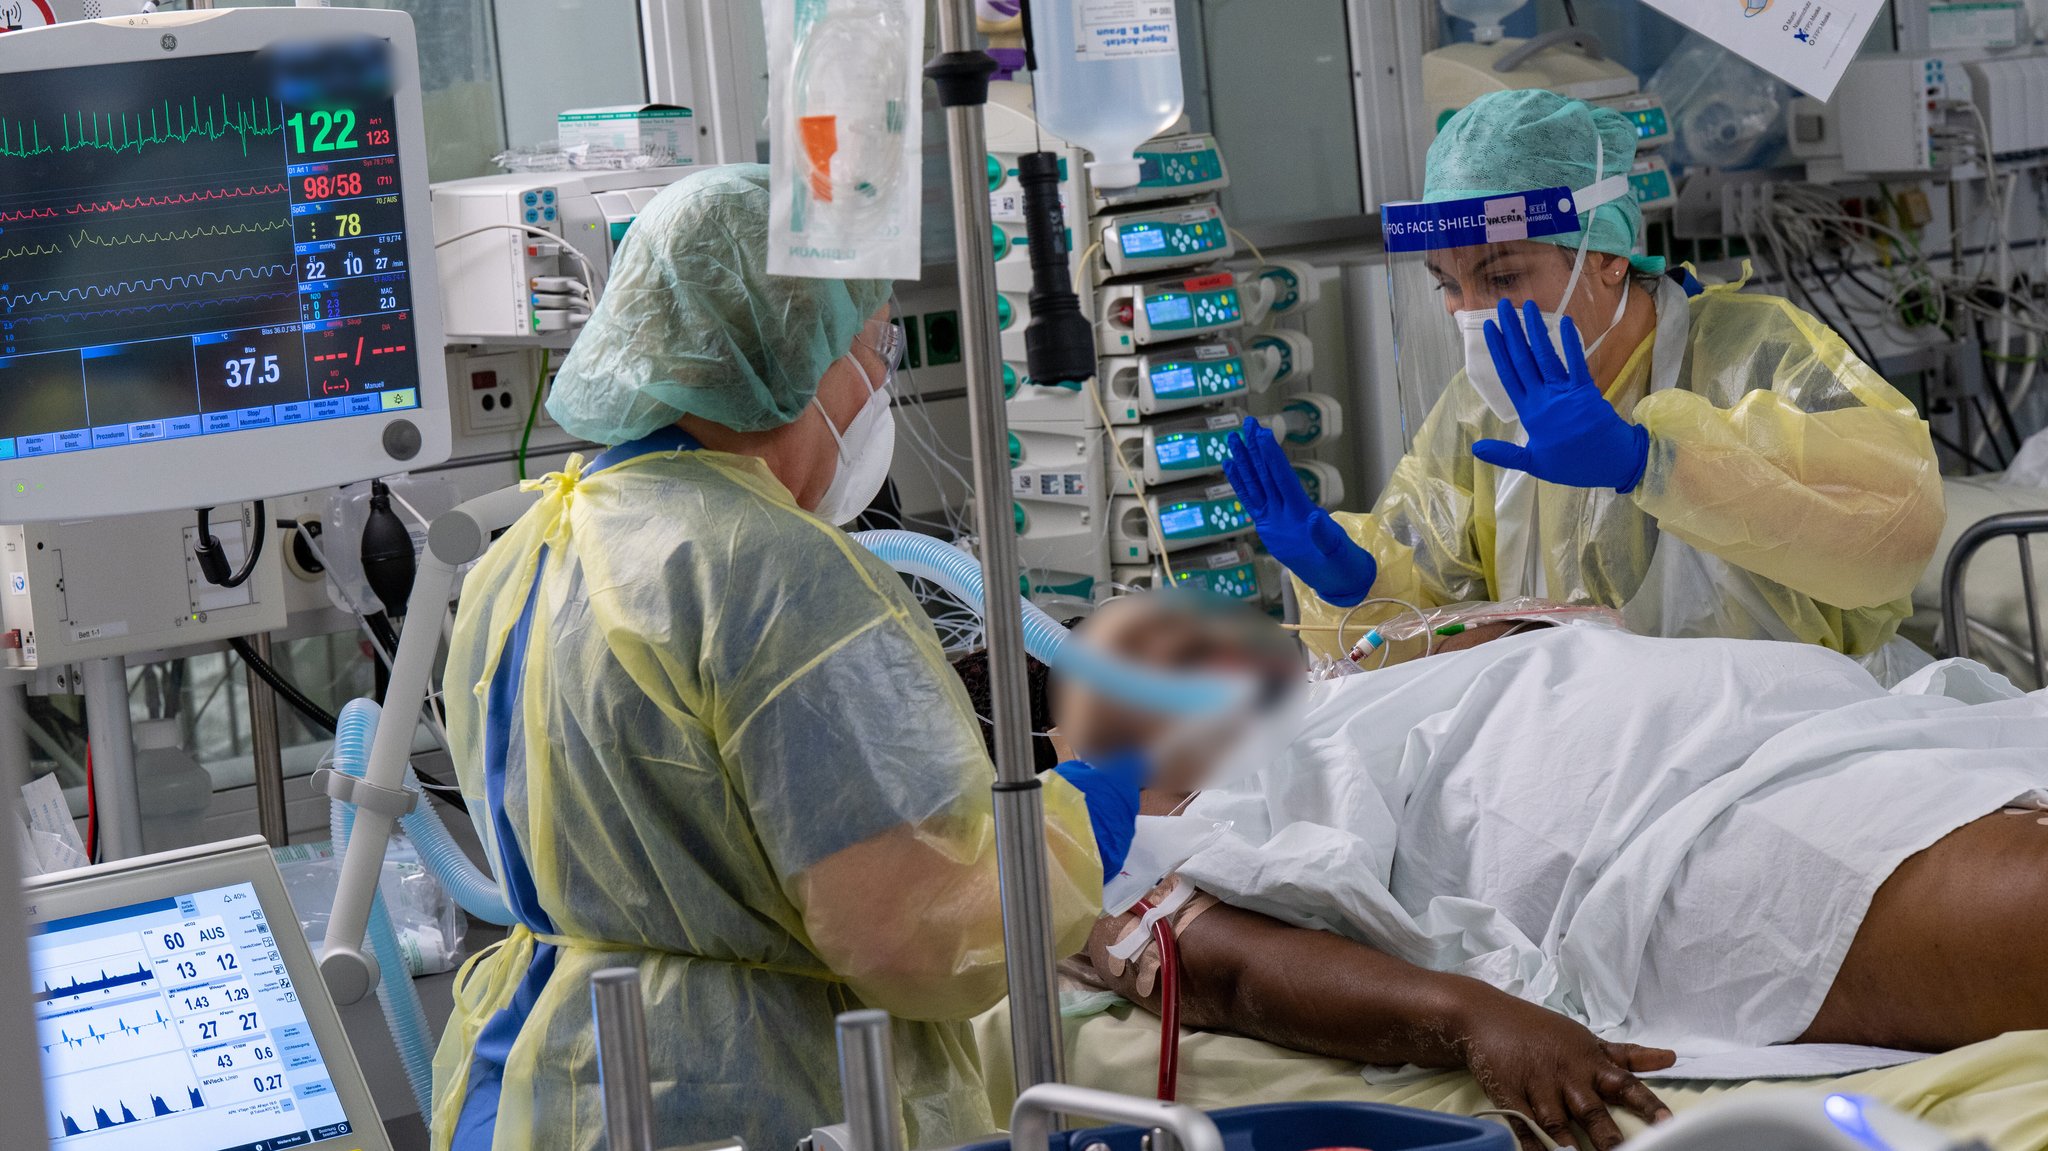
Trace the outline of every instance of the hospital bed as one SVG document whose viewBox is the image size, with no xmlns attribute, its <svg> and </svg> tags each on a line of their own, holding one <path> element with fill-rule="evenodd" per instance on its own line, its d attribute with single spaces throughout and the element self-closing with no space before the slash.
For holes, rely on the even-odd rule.
<svg viewBox="0 0 2048 1151">
<path fill-rule="evenodd" d="M 1793 1086 L 1824 1086 L 1868 1095 L 1959 1135 L 1978 1138 L 1997 1151 L 2031 1151 L 2048 1146 L 2048 1032 L 2019 1032 L 1901 1066 L 1830 1079 L 1735 1082 L 1663 1081 L 1651 1084 L 1665 1104 L 1680 1112 L 1729 1096 Z M 1469 1115 L 1491 1106 L 1469 1073 L 1445 1071 L 1379 1087 L 1365 1082 L 1358 1064 L 1304 1054 L 1241 1037 L 1187 1032 L 1180 1047 L 1179 1101 L 1203 1108 L 1278 1101 L 1356 1101 L 1394 1104 Z M 1066 1021 L 1067 1082 L 1141 1096 L 1153 1093 L 1159 1048 L 1159 1020 L 1147 1012 L 1123 1006 L 1101 1015 Z M 1008 1114 L 1012 1081 L 1006 1004 L 976 1020 L 975 1032 L 995 1114 Z M 1617 1111 L 1616 1118 L 1629 1133 L 1643 1124 Z"/>
<path fill-rule="evenodd" d="M 1960 585 L 1971 624 L 1965 652 L 2027 688 L 2042 687 L 2033 649 L 2025 583 L 2015 540 L 2030 548 L 2037 582 L 2031 596 L 2042 627 L 2048 629 L 2048 588 L 2037 581 L 2048 580 L 2048 530 L 2030 537 L 2000 538 L 1985 543 L 1962 567 Z M 1901 634 L 1925 649 L 1946 654 L 1955 650 L 1943 636 L 1944 575 L 1960 541 L 1988 517 L 2048 510 L 2048 489 L 2012 484 L 1995 477 L 1946 478 L 1947 520 L 1936 555 L 1912 596 L 1916 613 L 1901 627 Z"/>
</svg>

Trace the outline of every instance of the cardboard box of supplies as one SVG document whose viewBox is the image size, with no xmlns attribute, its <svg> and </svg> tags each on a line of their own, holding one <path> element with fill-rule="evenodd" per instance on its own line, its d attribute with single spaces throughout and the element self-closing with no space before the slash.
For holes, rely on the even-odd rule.
<svg viewBox="0 0 2048 1151">
<path fill-rule="evenodd" d="M 558 143 L 565 149 L 586 143 L 594 148 L 619 150 L 640 154 L 665 156 L 671 165 L 688 165 L 694 162 L 696 135 L 693 114 L 690 108 L 663 104 L 642 104 L 565 110 L 558 115 Z"/>
</svg>

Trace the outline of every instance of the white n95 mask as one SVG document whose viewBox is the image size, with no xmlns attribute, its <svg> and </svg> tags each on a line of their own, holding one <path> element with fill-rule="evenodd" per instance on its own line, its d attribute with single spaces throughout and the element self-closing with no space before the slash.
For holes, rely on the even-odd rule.
<svg viewBox="0 0 2048 1151">
<path fill-rule="evenodd" d="M 1518 413 L 1506 391 L 1485 335 L 1485 323 L 1498 320 L 1497 309 L 1458 311 L 1452 316 L 1461 333 L 1468 378 L 1490 410 L 1503 421 L 1517 421 Z M 1581 281 L 1587 249 L 1583 240 L 1557 311 L 1543 311 L 1542 315 L 1552 339 L 1562 342 L 1563 306 L 1571 300 Z M 1628 302 L 1628 287 L 1624 284 L 1616 310 L 1607 327 L 1583 352 L 1589 360 L 1624 318 Z"/>
<path fill-rule="evenodd" d="M 838 446 L 838 468 L 813 513 L 836 526 L 853 521 L 869 506 L 886 482 L 894 453 L 895 427 L 891 398 L 892 366 L 880 386 L 876 386 L 857 356 L 846 357 L 870 388 L 867 400 L 842 435 L 815 395 L 813 400 Z"/>
</svg>

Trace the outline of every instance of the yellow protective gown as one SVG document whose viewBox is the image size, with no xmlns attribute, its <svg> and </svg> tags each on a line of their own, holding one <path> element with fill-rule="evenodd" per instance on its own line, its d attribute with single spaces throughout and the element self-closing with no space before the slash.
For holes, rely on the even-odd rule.
<svg viewBox="0 0 2048 1151">
<path fill-rule="evenodd" d="M 648 1021 L 658 1147 L 740 1136 L 764 1151 L 788 1148 L 813 1126 L 842 1119 L 833 1023 L 836 1013 L 871 1005 L 895 1013 L 897 1074 L 911 1145 L 932 1146 L 994 1129 L 967 1020 L 1002 998 L 1005 978 L 988 761 L 969 702 L 928 621 L 897 575 L 838 530 L 806 513 L 758 460 L 702 450 L 648 454 L 583 476 L 580 459 L 540 482 L 544 495 L 467 576 L 446 672 L 449 732 L 465 795 L 483 813 L 487 685 L 541 570 L 503 772 L 503 810 L 555 933 L 542 938 L 524 927 L 466 965 L 435 1065 L 434 1148 L 445 1151 L 462 1111 L 476 1036 L 513 997 L 539 942 L 557 946 L 554 969 L 509 1050 L 493 1151 L 597 1151 L 603 1142 L 588 977 L 606 966 L 639 968 Z M 1046 780 L 1054 921 L 1064 950 L 1078 949 L 1100 908 L 1101 871 L 1083 798 L 1062 780 Z M 502 848 L 485 834 L 503 879 Z"/>
<path fill-rule="evenodd" d="M 1645 478 L 1632 493 L 1564 487 L 1534 480 L 1534 514 L 1523 553 L 1540 566 L 1546 599 L 1629 609 L 1630 625 L 1650 634 L 1799 640 L 1857 656 L 1877 653 L 1911 611 L 1910 593 L 1935 551 L 1945 514 L 1938 465 L 1927 426 L 1908 400 L 1857 358 L 1831 329 L 1785 299 L 1713 286 L 1684 304 L 1691 314 L 1674 387 L 1651 391 L 1655 335 L 1643 342 L 1605 393 L 1616 409 L 1650 431 L 1651 447 Z M 1470 447 L 1478 438 L 1516 439 L 1516 431 L 1490 411 L 1461 371 L 1429 414 L 1371 514 L 1339 513 L 1336 518 L 1380 563 L 1373 597 L 1396 597 L 1424 607 L 1507 598 L 1528 590 L 1501 586 L 1499 492 L 1514 475 L 1473 458 Z M 1319 654 L 1334 655 L 1359 640 L 1367 626 L 1403 611 L 1374 603 L 1347 616 L 1295 580 L 1306 640 Z M 1690 563 L 1671 556 L 1646 592 L 1661 535 L 1681 541 Z M 1675 306 L 1675 288 L 1659 292 L 1660 307 Z"/>
</svg>

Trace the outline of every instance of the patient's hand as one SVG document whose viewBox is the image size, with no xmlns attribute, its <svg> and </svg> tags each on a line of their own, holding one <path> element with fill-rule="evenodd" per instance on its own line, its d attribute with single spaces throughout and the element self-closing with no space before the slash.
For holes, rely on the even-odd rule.
<svg viewBox="0 0 2048 1151">
<path fill-rule="evenodd" d="M 1668 1117 L 1670 1112 L 1634 1074 L 1670 1067 L 1676 1058 L 1671 1051 L 1603 1041 L 1573 1019 L 1489 988 L 1462 1016 L 1457 1043 L 1474 1078 L 1495 1105 L 1531 1116 L 1560 1146 L 1574 1147 L 1573 1122 L 1584 1129 L 1597 1149 L 1621 1145 L 1624 1136 L 1608 1110 L 1615 1104 L 1653 1123 Z M 1523 1146 L 1533 1151 L 1537 1145 L 1519 1131 Z"/>
<path fill-rule="evenodd" d="M 1619 1107 L 1653 1123 L 1668 1116 L 1668 1110 L 1634 1073 L 1668 1067 L 1672 1052 L 1603 1042 L 1579 1023 L 1474 979 L 1422 969 L 1336 934 L 1289 925 L 1227 904 L 1208 911 L 1179 934 L 1181 1021 L 1185 1027 L 1245 1035 L 1294 1049 L 1369 1064 L 1469 1069 L 1493 1105 L 1529 1114 L 1564 1146 L 1575 1146 L 1570 1127 L 1582 1126 L 1598 1151 L 1616 1148 L 1623 1137 L 1608 1108 Z M 1104 949 L 1120 936 L 1130 917 L 1112 916 L 1100 921 L 1088 945 L 1098 975 L 1115 991 L 1156 1012 L 1159 989 L 1138 978 L 1140 965 L 1111 964 Z M 1528 1151 L 1538 1146 L 1519 1131 Z"/>
</svg>

